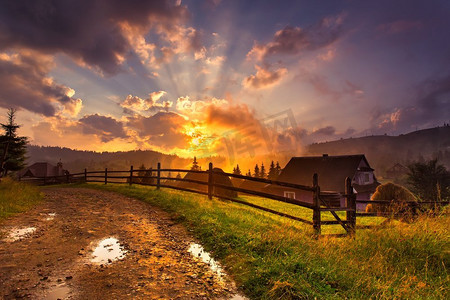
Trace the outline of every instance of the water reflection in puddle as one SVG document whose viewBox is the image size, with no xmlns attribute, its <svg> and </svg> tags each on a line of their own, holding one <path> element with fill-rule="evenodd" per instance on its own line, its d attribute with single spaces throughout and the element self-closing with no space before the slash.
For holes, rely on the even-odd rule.
<svg viewBox="0 0 450 300">
<path fill-rule="evenodd" d="M 50 292 L 46 295 L 44 299 L 47 300 L 67 299 L 68 299 L 69 294 L 70 292 L 70 288 L 64 284 L 60 284 L 62 285 L 55 286 L 51 288 Z"/>
<path fill-rule="evenodd" d="M 18 228 L 15 227 L 10 230 L 9 234 L 5 239 L 6 241 L 11 242 L 16 241 L 29 236 L 36 231 L 36 227 Z"/>
<path fill-rule="evenodd" d="M 191 243 L 189 248 L 188 251 L 189 252 L 195 257 L 196 257 L 200 258 L 203 262 L 209 265 L 210 269 L 214 272 L 219 276 L 223 276 L 224 274 L 221 267 L 218 262 L 217 262 L 211 257 L 209 253 L 205 251 L 203 247 L 200 245 L 195 243 Z"/>
<path fill-rule="evenodd" d="M 119 260 L 124 258 L 127 251 L 123 249 L 118 240 L 118 239 L 111 237 L 101 240 L 98 245 L 94 250 L 92 256 L 91 262 L 102 264 L 106 264 L 116 260 Z"/>
<path fill-rule="evenodd" d="M 54 219 L 56 215 L 56 213 L 48 213 L 47 216 L 46 220 L 49 221 L 50 221 Z"/>
</svg>

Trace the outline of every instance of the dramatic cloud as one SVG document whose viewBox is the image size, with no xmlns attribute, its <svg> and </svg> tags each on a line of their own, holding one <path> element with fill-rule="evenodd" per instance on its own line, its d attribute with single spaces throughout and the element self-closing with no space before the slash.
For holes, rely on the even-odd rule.
<svg viewBox="0 0 450 300">
<path fill-rule="evenodd" d="M 256 74 L 245 78 L 242 83 L 243 83 L 244 87 L 254 89 L 262 89 L 271 87 L 279 83 L 282 79 L 287 73 L 287 68 L 280 68 L 274 71 L 271 71 L 262 67 L 256 65 L 255 67 L 257 70 Z"/>
<path fill-rule="evenodd" d="M 206 113 L 206 124 L 212 124 L 219 125 L 224 127 L 233 128 L 243 126 L 247 126 L 257 124 L 260 122 L 254 117 L 254 112 L 250 110 L 248 106 L 244 104 L 231 105 L 221 106 L 212 105 L 207 108 Z"/>
<path fill-rule="evenodd" d="M 187 144 L 189 140 L 188 136 L 184 132 L 184 126 L 190 122 L 176 113 L 159 112 L 154 115 L 149 117 L 139 116 L 130 117 L 128 120 L 127 126 L 137 131 L 138 136 L 142 139 L 146 139 L 148 144 L 150 144 L 162 149 L 171 150 L 174 148 L 178 148 L 183 149 Z"/>
<path fill-rule="evenodd" d="M 150 93 L 148 98 L 144 99 L 140 98 L 136 96 L 128 95 L 126 99 L 120 104 L 124 108 L 139 112 L 159 110 L 164 109 L 166 112 L 173 105 L 173 101 L 163 101 L 162 103 L 158 102 L 162 96 L 163 96 L 167 93 L 164 91 L 154 92 Z"/>
<path fill-rule="evenodd" d="M 292 55 L 298 54 L 303 51 L 310 50 L 308 51 L 319 49 L 329 45 L 336 41 L 342 33 L 342 26 L 344 15 L 339 15 L 335 17 L 328 17 L 323 19 L 317 24 L 309 28 L 303 29 L 299 27 L 288 26 L 276 32 L 272 41 L 266 44 L 261 44 L 255 43 L 251 51 L 247 55 L 249 58 L 254 57 L 258 60 L 264 60 L 271 56 L 287 54 Z"/>
<path fill-rule="evenodd" d="M 121 25 L 125 24 L 136 31 L 146 32 L 148 28 L 156 23 L 167 30 L 186 18 L 188 12 L 184 6 L 174 5 L 167 1 L 144 1 L 134 0 L 130 1 L 112 0 L 70 1 L 52 1 L 40 0 L 32 1 L 0 0 L 0 50 L 15 48 L 28 48 L 47 53 L 64 53 L 90 66 L 94 66 L 106 74 L 115 74 L 121 69 L 121 64 L 132 49 L 129 38 Z M 140 53 L 144 50 L 141 44 Z"/>
<path fill-rule="evenodd" d="M 395 130 L 410 130 L 419 127 L 427 127 L 434 126 L 448 122 L 448 117 L 450 114 L 450 76 L 440 78 L 430 79 L 423 82 L 418 86 L 418 97 L 413 105 L 401 107 L 396 107 L 389 111 L 382 112 L 375 110 L 372 116 L 372 120 L 376 128 L 386 131 Z"/>
<path fill-rule="evenodd" d="M 228 101 L 223 99 L 212 98 L 204 100 L 191 100 L 189 96 L 179 97 L 176 103 L 176 108 L 180 113 L 196 118 L 204 119 L 205 114 L 205 110 L 212 106 L 220 107 L 221 106 L 228 105 Z"/>
<path fill-rule="evenodd" d="M 313 134 L 320 135 L 331 136 L 335 135 L 336 131 L 335 127 L 331 126 L 327 126 L 313 131 Z"/>
<path fill-rule="evenodd" d="M 82 128 L 84 134 L 92 134 L 96 135 L 101 138 L 102 142 L 108 142 L 116 138 L 125 138 L 126 134 L 123 127 L 123 123 L 118 121 L 111 117 L 95 114 L 91 115 L 85 116 L 78 121 Z"/>
<path fill-rule="evenodd" d="M 0 53 L 0 106 L 6 108 L 12 107 L 21 108 L 46 116 L 52 116 L 60 112 L 66 113 L 72 116 L 76 116 L 79 112 L 82 106 L 82 99 L 73 98 L 75 91 L 68 87 L 57 83 L 47 75 L 53 65 L 53 61 L 50 57 L 29 51 L 22 51 L 16 54 Z"/>
</svg>

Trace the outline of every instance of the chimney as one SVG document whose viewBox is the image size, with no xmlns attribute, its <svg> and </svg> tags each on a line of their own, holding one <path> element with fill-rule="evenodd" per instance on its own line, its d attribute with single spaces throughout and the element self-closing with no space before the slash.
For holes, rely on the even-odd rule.
<svg viewBox="0 0 450 300">
<path fill-rule="evenodd" d="M 323 154 L 323 157 L 328 157 L 328 154 Z"/>
</svg>

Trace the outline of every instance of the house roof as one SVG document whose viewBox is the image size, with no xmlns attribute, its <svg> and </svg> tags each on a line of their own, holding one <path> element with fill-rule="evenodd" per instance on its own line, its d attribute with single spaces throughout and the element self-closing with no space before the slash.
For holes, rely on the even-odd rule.
<svg viewBox="0 0 450 300">
<path fill-rule="evenodd" d="M 292 157 L 277 179 L 279 181 L 287 182 L 297 184 L 312 186 L 312 180 L 314 172 L 318 174 L 318 182 L 322 191 L 336 191 L 343 192 L 345 189 L 345 181 L 347 177 L 353 180 L 354 176 L 357 171 L 367 171 L 372 170 L 365 156 L 361 154 L 361 155 L 330 156 L 326 155 L 322 156 L 300 157 Z"/>
<path fill-rule="evenodd" d="M 46 162 L 37 162 L 26 168 L 21 172 L 21 176 L 40 177 L 49 176 L 53 176 L 62 175 L 62 173 L 60 174 L 58 167 Z"/>
</svg>

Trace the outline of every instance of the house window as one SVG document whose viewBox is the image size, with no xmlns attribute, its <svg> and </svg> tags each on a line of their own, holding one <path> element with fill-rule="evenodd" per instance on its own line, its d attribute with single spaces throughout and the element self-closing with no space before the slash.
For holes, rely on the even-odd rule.
<svg viewBox="0 0 450 300">
<path fill-rule="evenodd" d="M 284 197 L 288 198 L 295 199 L 295 192 L 285 191 L 284 192 Z"/>
<path fill-rule="evenodd" d="M 364 181 L 365 183 L 369 183 L 370 181 L 370 177 L 369 173 L 365 173 L 364 176 Z"/>
</svg>

